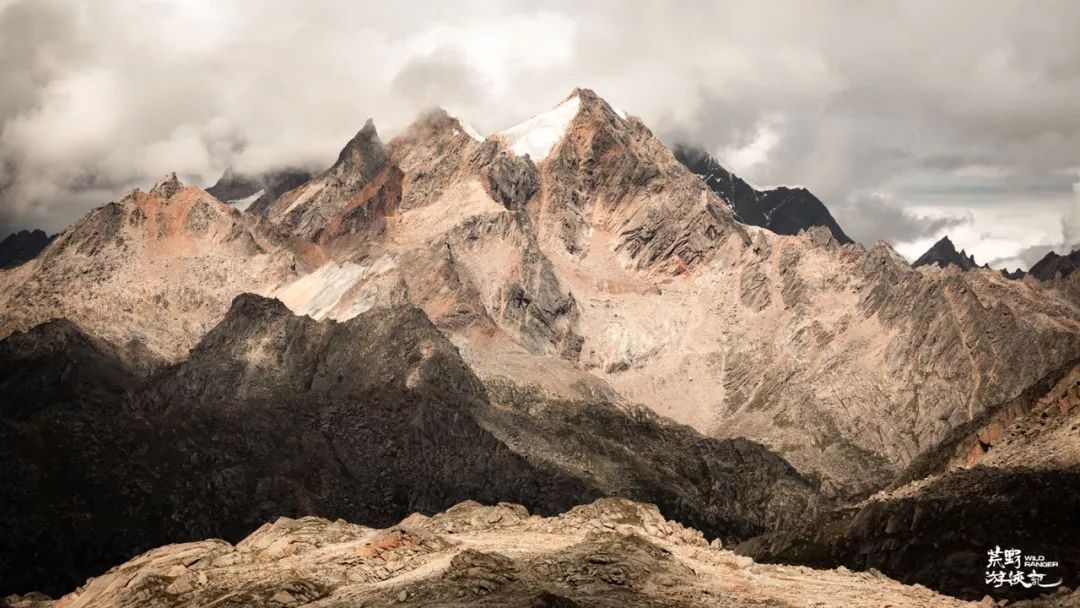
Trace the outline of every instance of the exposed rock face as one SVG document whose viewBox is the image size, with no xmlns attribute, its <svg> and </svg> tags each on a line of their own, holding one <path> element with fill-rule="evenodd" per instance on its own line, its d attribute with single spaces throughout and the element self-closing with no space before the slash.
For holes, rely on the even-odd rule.
<svg viewBox="0 0 1080 608">
<path fill-rule="evenodd" d="M 389 144 L 388 161 L 380 171 L 341 190 L 355 193 L 316 237 L 335 260 L 323 271 L 319 302 L 286 300 L 298 312 L 346 318 L 390 294 L 404 294 L 448 334 L 482 379 L 513 378 L 571 400 L 597 396 L 623 403 L 640 403 L 711 436 L 746 437 L 767 444 L 836 495 L 863 494 L 882 487 L 922 451 L 989 406 L 1015 396 L 1050 371 L 1080 355 L 1080 310 L 1069 292 L 1054 292 L 980 268 L 958 276 L 929 266 L 915 270 L 884 243 L 868 249 L 839 242 L 827 226 L 817 225 L 791 237 L 738 223 L 729 204 L 674 157 L 639 120 L 616 111 L 591 91 L 579 90 L 553 111 L 481 141 L 443 111 L 428 115 Z M 316 190 L 328 201 L 343 195 L 318 179 L 296 191 Z M 300 201 L 291 213 L 303 214 L 310 203 Z"/>
<path fill-rule="evenodd" d="M 16 233 L 12 233 L 0 242 L 0 268 L 8 268 L 17 266 L 36 257 L 56 236 L 51 237 L 41 230 L 23 230 Z"/>
<path fill-rule="evenodd" d="M 206 192 L 219 200 L 235 207 L 241 211 L 245 211 L 258 215 L 265 215 L 274 201 L 287 192 L 310 180 L 313 176 L 310 171 L 299 168 L 289 168 L 269 171 L 255 175 L 236 173 L 230 167 L 214 185 L 206 189 Z"/>
<path fill-rule="evenodd" d="M 970 270 L 978 266 L 973 257 L 962 250 L 958 252 L 949 237 L 945 235 L 911 265 L 915 267 L 933 265 L 943 268 L 953 265 L 963 270 Z"/>
<path fill-rule="evenodd" d="M 748 224 L 766 228 L 778 234 L 794 235 L 817 226 L 826 227 L 837 241 L 844 244 L 853 242 L 842 230 L 825 205 L 807 189 L 782 187 L 761 191 L 757 190 L 729 171 L 703 149 L 677 144 L 673 150 L 675 157 L 691 171 L 700 177 L 712 190 L 729 204 L 740 221 Z"/>
<path fill-rule="evenodd" d="M 329 222 L 357 198 L 364 198 L 363 190 L 387 165 L 389 158 L 388 150 L 379 138 L 372 121 L 368 120 L 366 124 L 342 150 L 334 165 L 308 182 L 288 192 L 272 204 L 265 215 L 273 221 L 281 225 L 297 235 L 316 242 Z"/>
<path fill-rule="evenodd" d="M 0 273 L 0 335 L 26 329 L 53 318 L 67 318 L 94 334 L 122 347 L 145 348 L 159 358 L 173 361 L 183 356 L 223 316 L 234 296 L 244 291 L 267 292 L 308 272 L 318 257 L 310 245 L 303 244 L 260 219 L 228 207 L 199 189 L 184 188 L 172 174 L 147 193 L 133 191 L 87 215 L 57 238 L 33 261 Z"/>
<path fill-rule="evenodd" d="M 434 516 L 411 515 L 392 528 L 381 530 L 321 518 L 276 519 L 234 545 L 217 539 L 167 546 L 142 554 L 100 576 L 55 602 L 37 593 L 6 599 L 11 608 L 239 606 L 487 606 L 539 608 L 646 606 L 794 607 L 807 605 L 857 607 L 899 606 L 941 608 L 967 604 L 920 587 L 905 586 L 878 575 L 858 575 L 843 569 L 817 572 L 805 568 L 763 565 L 707 544 L 700 532 L 666 520 L 654 506 L 616 499 L 604 499 L 551 518 L 532 517 L 523 506 L 503 503 L 490 507 L 467 501 Z"/>
<path fill-rule="evenodd" d="M 443 334 L 419 310 L 407 305 L 376 307 L 341 323 L 295 316 L 277 301 L 249 294 L 238 296 L 226 316 L 181 363 L 151 375 L 137 373 L 119 351 L 60 320 L 0 341 L 0 483 L 0 533 L 5 539 L 0 568 L 5 591 L 39 589 L 55 594 L 131 554 L 159 544 L 214 537 L 235 541 L 269 518 L 317 513 L 388 526 L 413 510 L 431 513 L 467 498 L 490 502 L 512 499 L 542 513 L 552 513 L 609 493 L 656 502 L 716 537 L 732 541 L 810 516 L 823 506 L 813 487 L 781 459 L 753 442 L 709 439 L 655 417 L 630 414 L 602 404 L 566 404 L 520 395 L 509 413 L 492 406 L 482 385 Z"/>
<path fill-rule="evenodd" d="M 1060 255 L 1053 251 L 1049 252 L 1040 260 L 1029 269 L 1028 274 L 1040 280 L 1049 281 L 1057 277 L 1063 278 L 1067 277 L 1075 271 L 1080 264 L 1080 250 L 1076 250 L 1066 255 Z"/>
<path fill-rule="evenodd" d="M 1011 585 L 996 589 L 986 584 L 987 551 L 997 546 L 1021 549 L 1025 555 L 1043 555 L 1060 566 L 1043 570 L 1048 584 L 1060 580 L 1072 589 L 1080 582 L 1080 525 L 1075 516 L 1080 503 L 1076 489 L 1080 487 L 1080 367 L 1071 367 L 1052 374 L 1017 398 L 1001 404 L 970 424 L 955 430 L 942 444 L 927 452 L 901 478 L 901 484 L 856 506 L 826 514 L 808 526 L 762 536 L 739 546 L 737 550 L 759 559 L 822 566 L 842 564 L 858 569 L 875 568 L 908 583 L 918 582 L 950 594 L 976 599 L 987 593 L 996 597 L 1023 598 L 1055 590 Z"/>
</svg>

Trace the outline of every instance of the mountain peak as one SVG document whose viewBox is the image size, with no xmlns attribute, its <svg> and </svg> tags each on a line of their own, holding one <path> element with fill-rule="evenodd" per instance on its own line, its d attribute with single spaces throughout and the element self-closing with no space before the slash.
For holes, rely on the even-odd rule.
<svg viewBox="0 0 1080 608">
<path fill-rule="evenodd" d="M 824 204 L 806 188 L 799 186 L 783 186 L 767 190 L 758 190 L 726 168 L 703 148 L 685 144 L 676 144 L 672 149 L 674 156 L 693 173 L 703 180 L 708 187 L 727 203 L 739 221 L 768 229 L 778 234 L 793 235 L 816 226 L 824 226 L 839 243 L 845 244 L 854 242 L 843 231 Z"/>
<path fill-rule="evenodd" d="M 913 268 L 932 264 L 945 269 L 948 265 L 954 265 L 964 270 L 970 270 L 978 266 L 973 257 L 962 250 L 958 252 L 950 238 L 946 234 L 912 264 Z"/>
<path fill-rule="evenodd" d="M 36 257 L 56 236 L 49 236 L 43 231 L 39 229 L 23 230 L 9 235 L 0 242 L 0 269 L 19 265 Z"/>
<path fill-rule="evenodd" d="M 165 199 L 170 198 L 183 187 L 175 172 L 170 172 L 151 188 L 149 195 Z"/>
<path fill-rule="evenodd" d="M 366 174 L 371 173 L 365 169 L 376 166 L 380 168 L 385 164 L 387 153 L 385 146 L 379 137 L 373 121 L 370 117 L 353 138 L 345 145 L 332 169 L 359 169 Z"/>
<path fill-rule="evenodd" d="M 1042 281 L 1048 281 L 1054 279 L 1058 274 L 1062 278 L 1066 277 L 1074 272 L 1080 265 L 1080 248 L 1068 254 L 1064 255 L 1059 254 L 1052 250 L 1048 252 L 1045 256 L 1029 268 L 1028 274 Z"/>
</svg>

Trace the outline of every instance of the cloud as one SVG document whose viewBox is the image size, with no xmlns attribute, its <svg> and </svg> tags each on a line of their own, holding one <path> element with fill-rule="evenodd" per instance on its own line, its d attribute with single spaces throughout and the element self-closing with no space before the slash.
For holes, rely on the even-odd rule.
<svg viewBox="0 0 1080 608">
<path fill-rule="evenodd" d="M 1062 233 L 1063 239 L 1061 245 L 1066 249 L 1070 251 L 1080 244 L 1080 182 L 1075 182 L 1072 187 L 1073 189 L 1073 201 L 1068 213 L 1062 218 Z"/>
<path fill-rule="evenodd" d="M 834 215 L 852 238 L 864 243 L 873 243 L 879 240 L 895 243 L 906 243 L 928 239 L 970 220 L 966 217 L 944 216 L 935 217 L 919 215 L 899 207 L 881 193 L 860 194 L 832 207 Z"/>
<path fill-rule="evenodd" d="M 967 230 L 941 217 L 972 218 L 970 225 L 987 225 L 987 218 L 1033 217 L 1056 233 L 1075 201 L 1071 187 L 1080 158 L 1080 36 L 1080 4 L 1050 0 L 1035 10 L 1022 1 L 894 2 L 691 2 L 675 6 L 651 0 L 617 3 L 530 2 L 485 0 L 393 6 L 374 2 L 239 0 L 233 2 L 101 0 L 89 3 L 48 0 L 8 0 L 0 5 L 0 229 L 37 226 L 56 231 L 126 187 L 149 184 L 171 169 L 191 183 L 210 184 L 229 165 L 252 171 L 289 164 L 324 165 L 370 116 L 383 136 L 391 136 L 432 105 L 441 105 L 488 133 L 556 105 L 575 86 L 589 86 L 643 121 L 669 142 L 689 141 L 731 157 L 748 179 L 761 184 L 804 184 L 820 196 L 854 237 L 912 244 L 943 230 L 960 230 L 970 251 L 985 230 Z M 1004 244 L 991 257 L 1015 254 Z M 1074 217 L 1066 230 L 1080 232 Z M 1019 248 L 1035 244 L 1013 238 Z"/>
</svg>

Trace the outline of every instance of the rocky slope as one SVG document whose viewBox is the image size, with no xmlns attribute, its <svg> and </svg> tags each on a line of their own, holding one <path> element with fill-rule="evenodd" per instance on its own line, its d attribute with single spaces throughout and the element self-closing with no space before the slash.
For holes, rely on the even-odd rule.
<svg viewBox="0 0 1080 608">
<path fill-rule="evenodd" d="M 970 270 L 978 266 L 973 257 L 962 250 L 958 252 L 949 237 L 945 236 L 938 241 L 912 264 L 913 267 L 932 265 L 944 268 L 952 265 L 964 270 Z"/>
<path fill-rule="evenodd" d="M 883 486 L 917 455 L 987 407 L 1013 396 L 1080 353 L 1080 310 L 1072 298 L 984 270 L 959 275 L 936 269 L 913 269 L 887 245 L 843 245 L 821 226 L 791 237 L 739 223 L 729 204 L 675 158 L 638 119 L 615 110 L 591 91 L 577 90 L 554 110 L 481 140 L 457 119 L 436 111 L 384 146 L 368 126 L 346 148 L 335 168 L 278 200 L 270 219 L 324 246 L 334 261 L 276 294 L 297 313 L 343 319 L 384 299 L 404 294 L 446 332 L 485 382 L 511 379 L 571 400 L 598 397 L 625 403 L 639 403 L 709 435 L 750 438 L 767 444 L 837 495 L 860 494 Z"/>
<path fill-rule="evenodd" d="M 817 226 L 826 227 L 837 241 L 845 244 L 854 242 L 843 231 L 824 204 L 805 188 L 780 187 L 762 191 L 756 189 L 729 171 L 703 149 L 681 144 L 673 147 L 674 156 L 692 172 L 697 175 L 719 196 L 731 206 L 737 218 L 744 223 L 769 229 L 777 234 L 794 235 Z"/>
<path fill-rule="evenodd" d="M 264 220 L 237 211 L 196 188 L 183 187 L 173 174 L 146 193 L 135 190 L 92 212 L 55 239 L 35 259 L 16 268 L 0 272 L 0 336 L 28 328 L 54 318 L 65 318 L 122 348 L 144 348 L 160 359 L 172 361 L 182 358 L 225 313 L 234 297 L 240 292 L 267 292 L 306 273 L 322 260 L 313 246 L 295 240 Z"/>
<path fill-rule="evenodd" d="M 0 342 L 0 487 L 0 533 L 5 539 L 0 565 L 5 591 L 43 590 L 55 594 L 133 554 L 159 544 L 214 537 L 237 541 L 268 518 L 314 514 L 388 526 L 413 510 L 431 513 L 465 499 L 519 502 L 541 513 L 553 513 L 609 493 L 655 502 L 714 536 L 733 541 L 798 521 L 821 509 L 815 490 L 780 458 L 752 442 L 709 439 L 654 417 L 635 417 L 605 405 L 550 404 L 536 397 L 519 397 L 518 406 L 537 409 L 529 416 L 496 412 L 480 383 L 447 340 L 420 311 L 408 305 L 379 306 L 341 323 L 294 316 L 278 301 L 248 294 L 237 297 L 225 318 L 179 364 L 147 374 L 130 367 L 130 358 L 66 321 L 55 321 Z M 567 436 L 560 446 L 548 430 Z"/>
<path fill-rule="evenodd" d="M 40 594 L 7 597 L 10 608 L 218 606 L 489 606 L 534 608 L 615 607 L 620 606 L 833 607 L 842 608 L 893 606 L 937 608 L 970 605 L 917 586 L 904 586 L 877 574 L 856 574 L 843 569 L 824 571 L 759 564 L 706 543 L 699 532 L 666 520 L 654 506 L 608 498 L 547 519 L 530 514 L 523 506 L 503 503 L 490 507 L 466 501 L 432 517 L 415 514 L 384 530 L 320 518 L 276 519 L 234 545 L 218 539 L 162 547 L 140 555 L 96 578 L 55 602 Z"/>
<path fill-rule="evenodd" d="M 1080 367 L 1072 366 L 1055 372 L 1017 398 L 990 409 L 987 414 L 949 435 L 943 443 L 921 457 L 902 475 L 897 486 L 857 505 L 828 513 L 808 525 L 759 537 L 739 546 L 738 550 L 761 560 L 829 566 L 841 564 L 860 569 L 875 568 L 905 582 L 918 582 L 960 597 L 979 598 L 986 592 L 1002 598 L 1021 598 L 1055 591 L 1028 585 L 1005 585 L 995 589 L 986 584 L 987 552 L 997 546 L 1020 549 L 1024 555 L 1042 555 L 1060 565 L 1042 569 L 1047 584 L 1059 581 L 1073 589 L 1080 583 L 1080 527 L 1075 516 L 1080 506 L 1080 392 Z"/>
<path fill-rule="evenodd" d="M 51 242 L 55 235 L 51 237 L 41 230 L 23 230 L 9 235 L 0 242 L 0 268 L 8 268 L 17 266 L 35 257 Z"/>
</svg>

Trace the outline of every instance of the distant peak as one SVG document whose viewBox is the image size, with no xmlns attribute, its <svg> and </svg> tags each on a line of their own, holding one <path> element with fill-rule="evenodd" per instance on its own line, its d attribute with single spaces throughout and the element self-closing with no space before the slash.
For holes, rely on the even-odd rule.
<svg viewBox="0 0 1080 608">
<path fill-rule="evenodd" d="M 163 199 L 167 199 L 171 197 L 183 187 L 175 172 L 169 172 L 165 177 L 152 187 L 149 193 L 152 196 L 158 197 Z"/>
<path fill-rule="evenodd" d="M 953 265 L 965 270 L 970 270 L 978 266 L 973 256 L 969 255 L 963 250 L 958 251 L 947 234 L 940 239 L 911 265 L 915 267 L 934 265 L 943 268 Z"/>
</svg>

